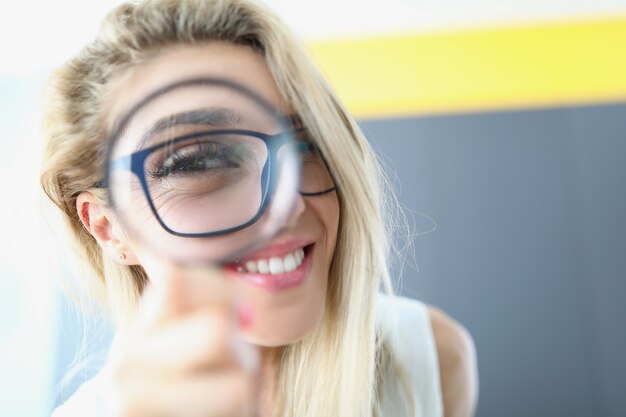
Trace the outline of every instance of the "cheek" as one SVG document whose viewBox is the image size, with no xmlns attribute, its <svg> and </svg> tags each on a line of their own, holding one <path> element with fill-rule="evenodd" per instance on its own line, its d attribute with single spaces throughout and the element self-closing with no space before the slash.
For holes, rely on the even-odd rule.
<svg viewBox="0 0 626 417">
<path fill-rule="evenodd" d="M 327 201 L 325 201 L 319 206 L 320 219 L 325 230 L 326 234 L 327 253 L 329 257 L 329 262 L 334 252 L 336 247 L 338 234 L 340 214 L 340 209 L 338 199 L 335 192 L 328 196 Z"/>
</svg>

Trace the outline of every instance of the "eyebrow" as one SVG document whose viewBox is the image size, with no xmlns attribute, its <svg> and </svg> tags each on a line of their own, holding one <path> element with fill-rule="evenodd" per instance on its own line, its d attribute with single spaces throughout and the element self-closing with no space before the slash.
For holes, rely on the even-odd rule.
<svg viewBox="0 0 626 417">
<path fill-rule="evenodd" d="M 172 114 L 158 120 L 143 134 L 141 139 L 137 145 L 137 149 L 141 149 L 146 143 L 152 135 L 178 125 L 201 125 L 217 127 L 235 127 L 241 125 L 243 118 L 242 114 L 231 109 L 221 108 L 211 108 L 207 109 L 202 109 Z"/>
</svg>

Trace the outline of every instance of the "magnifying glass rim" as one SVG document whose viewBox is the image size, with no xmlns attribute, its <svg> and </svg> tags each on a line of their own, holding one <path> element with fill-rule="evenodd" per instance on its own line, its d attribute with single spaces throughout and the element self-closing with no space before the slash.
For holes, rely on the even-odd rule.
<svg viewBox="0 0 626 417">
<path fill-rule="evenodd" d="M 212 77 L 196 77 L 175 82 L 162 87 L 145 97 L 133 106 L 116 125 L 111 134 L 107 136 L 107 147 L 105 157 L 105 177 L 108 184 L 112 173 L 113 151 L 122 131 L 126 128 L 136 114 L 148 103 L 162 95 L 179 88 L 198 85 L 205 85 L 230 88 L 250 98 L 277 120 L 282 128 L 277 134 L 265 136 L 278 136 L 287 134 L 292 131 L 290 118 L 279 111 L 262 97 L 250 89 L 229 79 Z M 256 214 L 248 221 L 241 225 L 221 231 L 214 232 L 194 233 L 195 234 L 177 232 L 166 226 L 156 212 L 150 197 L 148 200 L 151 210 L 162 228 L 169 234 L 180 237 L 199 238 L 220 236 L 238 231 L 248 227 L 255 223 L 260 219 L 272 200 L 275 182 L 271 177 L 266 194 Z M 116 209 L 115 199 L 110 186 L 107 186 L 107 197 L 112 207 Z M 272 158 L 268 157 L 268 164 L 272 164 Z M 147 193 L 144 183 L 141 188 Z M 269 153 L 273 151 L 268 147 Z"/>
</svg>

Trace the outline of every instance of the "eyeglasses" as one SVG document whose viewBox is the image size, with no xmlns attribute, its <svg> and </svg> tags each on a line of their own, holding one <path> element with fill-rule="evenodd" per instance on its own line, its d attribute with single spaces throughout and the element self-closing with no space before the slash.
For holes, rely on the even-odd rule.
<svg viewBox="0 0 626 417">
<path fill-rule="evenodd" d="M 274 194 L 276 178 L 279 174 L 272 167 L 278 166 L 279 159 L 288 146 L 293 147 L 300 161 L 300 174 L 299 191 L 302 196 L 320 196 L 336 190 L 335 182 L 324 158 L 305 129 L 271 135 L 255 131 L 235 129 L 208 130 L 204 129 L 160 141 L 156 144 L 115 160 L 110 166 L 109 181 L 98 183 L 98 187 L 124 186 L 122 194 L 125 208 L 131 210 L 135 207 L 145 207 L 146 202 L 159 224 L 170 234 L 186 237 L 207 237 L 228 234 L 250 226 L 259 220 L 270 203 Z M 293 135 L 296 140 L 288 142 L 284 139 Z"/>
</svg>

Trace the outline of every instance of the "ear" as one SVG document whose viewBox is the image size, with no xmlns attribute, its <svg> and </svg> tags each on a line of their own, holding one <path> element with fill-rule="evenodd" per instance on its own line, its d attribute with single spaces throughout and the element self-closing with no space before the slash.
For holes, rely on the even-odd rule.
<svg viewBox="0 0 626 417">
<path fill-rule="evenodd" d="M 76 208 L 80 219 L 83 225 L 90 234 L 94 237 L 101 248 L 104 254 L 124 265 L 137 265 L 139 262 L 134 252 L 126 240 L 126 237 L 123 233 L 112 212 L 104 207 L 98 199 L 91 192 L 83 192 L 78 195 L 76 202 Z"/>
</svg>

